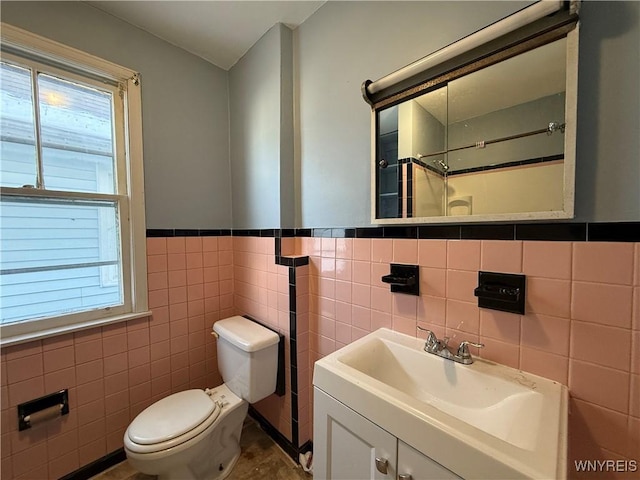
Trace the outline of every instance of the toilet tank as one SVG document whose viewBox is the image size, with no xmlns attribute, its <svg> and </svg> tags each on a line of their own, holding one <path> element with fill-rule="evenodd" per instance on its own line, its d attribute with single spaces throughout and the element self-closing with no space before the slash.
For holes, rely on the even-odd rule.
<svg viewBox="0 0 640 480">
<path fill-rule="evenodd" d="M 218 367 L 224 382 L 232 392 L 250 403 L 254 403 L 275 392 L 277 379 L 278 361 L 278 349 L 279 335 L 257 323 L 240 316 L 235 316 L 214 322 L 213 329 L 218 335 L 217 350 Z"/>
</svg>

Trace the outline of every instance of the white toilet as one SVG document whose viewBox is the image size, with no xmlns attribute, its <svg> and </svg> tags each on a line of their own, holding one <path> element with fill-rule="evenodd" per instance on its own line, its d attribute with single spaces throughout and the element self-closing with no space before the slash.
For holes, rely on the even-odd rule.
<svg viewBox="0 0 640 480">
<path fill-rule="evenodd" d="M 124 435 L 124 447 L 129 463 L 140 472 L 158 476 L 159 480 L 223 479 L 229 475 L 241 453 L 239 444 L 243 423 L 248 410 L 248 403 L 254 403 L 273 393 L 276 388 L 278 361 L 278 334 L 239 315 L 216 322 L 213 327 L 218 337 L 217 350 L 218 366 L 224 382 L 220 387 L 203 390 L 195 389 L 179 392 L 162 399 L 145 409 L 132 421 Z"/>
</svg>

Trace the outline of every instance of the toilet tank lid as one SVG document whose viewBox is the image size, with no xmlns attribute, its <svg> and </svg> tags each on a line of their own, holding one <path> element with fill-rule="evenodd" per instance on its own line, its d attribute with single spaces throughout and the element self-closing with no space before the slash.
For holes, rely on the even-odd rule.
<svg viewBox="0 0 640 480">
<path fill-rule="evenodd" d="M 239 316 L 235 316 L 214 322 L 213 330 L 221 337 L 228 341 L 235 346 L 246 352 L 254 352 L 278 343 L 279 339 L 279 335 L 263 326 L 246 318 Z"/>
</svg>

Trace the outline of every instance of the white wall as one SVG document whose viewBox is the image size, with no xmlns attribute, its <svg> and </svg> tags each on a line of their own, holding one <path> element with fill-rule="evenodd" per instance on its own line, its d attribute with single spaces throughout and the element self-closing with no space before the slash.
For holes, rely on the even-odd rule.
<svg viewBox="0 0 640 480">
<path fill-rule="evenodd" d="M 293 32 L 295 128 L 284 127 L 279 131 L 281 169 L 278 181 L 290 189 L 280 192 L 280 218 L 286 219 L 296 207 L 295 227 L 370 226 L 370 109 L 360 95 L 361 82 L 383 76 L 525 6 L 528 2 L 502 1 L 343 2 L 331 0 Z M 231 228 L 231 169 L 229 165 L 229 99 L 226 72 L 82 2 L 2 2 L 2 20 L 142 72 L 146 204 L 148 228 Z M 640 42 L 640 1 L 599 2 L 582 2 L 581 15 L 577 149 L 576 221 L 637 221 L 640 217 L 640 96 L 638 86 L 640 59 L 635 53 Z M 270 188 L 262 181 L 241 186 L 242 170 L 235 180 L 239 198 L 260 199 L 262 190 Z M 238 213 L 236 228 L 262 228 L 261 218 Z M 282 145 L 290 141 L 295 136 L 295 175 Z M 244 135 L 241 127 L 234 127 L 234 135 Z M 288 55 L 281 50 L 282 63 Z"/>
<path fill-rule="evenodd" d="M 230 157 L 232 177 L 232 191 L 233 227 L 239 229 L 294 228 L 293 181 L 293 148 L 292 101 L 293 95 L 292 74 L 292 31 L 284 25 L 276 24 L 229 70 L 231 141 Z"/>
<path fill-rule="evenodd" d="M 370 224 L 370 108 L 361 98 L 360 85 L 366 79 L 375 80 L 525 6 L 527 2 L 436 2 L 332 2 L 327 3 L 295 31 L 295 58 L 298 82 L 297 109 L 298 142 L 296 159 L 299 177 L 297 192 L 299 206 L 297 221 L 299 227 L 365 226 Z M 582 1 L 580 44 L 577 149 L 576 221 L 637 221 L 640 217 L 640 136 L 640 102 L 638 86 L 640 59 L 636 53 L 640 38 L 640 1 L 610 2 Z"/>
<path fill-rule="evenodd" d="M 146 214 L 147 228 L 212 229 L 231 228 L 231 191 L 230 182 L 227 72 L 197 57 L 83 2 L 20 2 L 2 1 L 1 10 L 3 21 L 132 69 L 141 73 L 144 147 Z"/>
<path fill-rule="evenodd" d="M 325 4 L 296 30 L 295 58 L 298 80 L 298 96 L 297 100 L 299 145 L 297 161 L 300 174 L 298 226 L 305 227 L 365 226 L 370 224 L 370 163 L 371 113 L 360 92 L 361 83 L 368 79 L 375 80 L 521 8 L 526 2 L 346 2 L 332 1 Z"/>
<path fill-rule="evenodd" d="M 576 219 L 584 221 L 640 221 L 640 119 L 640 56 L 637 49 L 640 44 L 640 1 L 582 1 L 579 55 L 577 155 L 576 170 Z"/>
</svg>

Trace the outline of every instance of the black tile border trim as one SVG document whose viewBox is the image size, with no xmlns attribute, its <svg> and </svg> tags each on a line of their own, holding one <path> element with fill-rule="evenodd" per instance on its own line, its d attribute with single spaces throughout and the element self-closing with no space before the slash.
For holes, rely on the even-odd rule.
<svg viewBox="0 0 640 480">
<path fill-rule="evenodd" d="M 117 450 L 110 453 L 60 478 L 59 480 L 86 480 L 105 471 L 109 468 L 120 463 L 126 459 L 126 453 L 122 447 Z M 294 461 L 298 464 L 298 451 L 293 446 L 269 421 L 256 411 L 254 407 L 249 405 L 249 415 L 256 420 L 264 431 L 289 454 Z M 302 447 L 307 447 L 308 442 Z"/>
<path fill-rule="evenodd" d="M 126 460 L 126 454 L 123 447 L 118 449 L 60 478 L 59 480 L 87 480 Z M 264 417 L 251 405 L 249 405 L 249 414 L 272 439 L 293 459 L 297 465 L 299 461 L 298 456 L 300 452 L 305 452 L 311 448 L 310 442 L 307 442 L 298 449 Z"/>
<path fill-rule="evenodd" d="M 59 480 L 86 480 L 105 471 L 109 468 L 127 459 L 123 446 L 121 448 L 106 455 L 60 478 Z"/>
<path fill-rule="evenodd" d="M 408 168 L 406 173 L 407 183 L 407 217 L 413 217 L 413 197 L 412 193 L 413 191 L 413 168 Z"/>
<path fill-rule="evenodd" d="M 587 241 L 587 223 L 547 223 L 545 224 L 525 224 L 516 226 L 516 238 L 519 240 L 533 240 L 556 241 Z"/>
<path fill-rule="evenodd" d="M 631 242 L 640 242 L 640 222 L 620 222 L 618 223 L 609 223 L 605 224 L 595 223 L 587 225 L 587 234 L 589 241 L 605 241 L 618 242 L 622 241 Z"/>
<path fill-rule="evenodd" d="M 551 162 L 560 160 L 564 160 L 564 154 L 560 154 L 556 155 L 528 159 L 517 161 L 512 161 L 499 164 L 475 167 L 457 170 L 451 170 L 447 172 L 447 176 L 453 176 L 463 174 L 482 172 L 513 167 L 530 165 L 535 164 Z"/>
<path fill-rule="evenodd" d="M 301 453 L 305 453 L 311 451 L 313 451 L 313 442 L 310 440 L 306 442 L 299 448 L 300 452 Z"/>
<path fill-rule="evenodd" d="M 146 235 L 148 238 L 159 237 L 168 237 L 191 236 L 231 236 L 232 234 L 230 229 L 146 229 Z"/>
<path fill-rule="evenodd" d="M 274 250 L 275 262 L 277 265 L 286 266 L 287 270 L 289 297 L 289 341 L 290 381 L 291 439 L 291 445 L 299 451 L 299 413 L 298 390 L 298 367 L 297 356 L 298 352 L 297 343 L 297 311 L 296 268 L 302 266 L 309 264 L 309 256 L 285 256 L 281 255 L 282 251 L 282 237 L 276 236 L 274 240 Z M 318 231 L 321 236 L 326 232 Z M 275 234 L 283 232 L 275 230 Z M 297 456 L 293 459 L 297 462 Z"/>
<path fill-rule="evenodd" d="M 564 160 L 564 154 L 553 155 L 513 161 L 497 164 L 466 168 L 458 170 L 449 170 L 444 172 L 418 158 L 410 157 L 397 160 L 399 164 L 412 163 L 424 168 L 441 177 L 452 176 L 463 174 L 482 172 L 513 167 L 530 165 L 535 164 L 551 162 L 560 160 Z"/>
<path fill-rule="evenodd" d="M 63 476 L 58 480 L 87 480 L 126 460 L 126 454 L 123 447 L 122 447 L 70 473 Z M 283 435 L 260 414 L 250 404 L 249 409 L 249 415 L 257 421 L 261 427 L 274 441 L 280 445 L 283 449 L 297 464 L 299 452 L 307 452 L 309 441 L 298 449 Z M 257 320 L 245 315 L 245 317 L 253 321 Z"/>
<path fill-rule="evenodd" d="M 249 405 L 249 414 L 253 419 L 257 421 L 260 426 L 293 460 L 298 465 L 298 448 L 291 442 L 275 427 L 251 405 Z"/>
<path fill-rule="evenodd" d="M 460 228 L 460 239 L 469 239 L 480 240 L 484 239 L 501 240 L 516 240 L 516 226 L 508 224 L 499 225 L 491 225 L 462 225 Z"/>
<path fill-rule="evenodd" d="M 450 224 L 442 224 L 407 226 L 388 226 L 368 227 L 281 229 L 213 230 L 147 229 L 147 237 L 204 236 L 249 236 L 283 238 L 299 237 L 304 238 L 352 238 L 373 239 L 377 238 L 398 239 L 449 239 L 571 241 L 640 242 L 640 221 L 636 222 L 589 222 L 523 223 Z M 308 264 L 308 257 L 282 257 L 276 252 L 277 264 L 293 267 Z"/>
<path fill-rule="evenodd" d="M 291 438 L 291 442 L 293 446 L 297 448 L 299 444 L 299 413 L 298 390 L 298 368 L 297 327 L 297 286 L 296 266 L 291 264 L 288 268 L 289 304 L 289 343 L 290 377 L 290 392 Z M 277 260 L 295 260 L 293 259 L 276 256 L 276 263 L 283 265 Z M 302 257 L 306 259 L 308 265 L 308 257 Z"/>
<path fill-rule="evenodd" d="M 296 229 L 289 229 L 199 229 L 146 229 L 146 237 L 150 238 L 157 237 L 204 236 L 251 236 L 264 237 L 287 238 L 292 238 L 298 236 L 314 236 L 312 231 L 305 235 L 298 235 Z M 314 229 L 319 231 L 322 230 L 346 230 L 344 229 Z M 298 229 L 298 231 L 304 232 L 305 229 Z M 327 236 L 332 236 L 330 231 Z"/>
<path fill-rule="evenodd" d="M 276 264 L 293 268 L 300 266 L 309 265 L 309 256 L 292 257 L 288 257 L 276 255 Z"/>
</svg>

